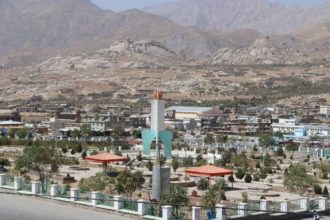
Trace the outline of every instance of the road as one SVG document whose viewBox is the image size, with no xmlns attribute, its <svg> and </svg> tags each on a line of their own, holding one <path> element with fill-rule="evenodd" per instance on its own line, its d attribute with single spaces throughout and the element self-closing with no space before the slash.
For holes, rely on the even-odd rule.
<svg viewBox="0 0 330 220">
<path fill-rule="evenodd" d="M 129 220 L 129 218 L 114 215 L 107 213 L 98 212 L 94 210 L 90 209 L 86 209 L 63 204 L 58 204 L 54 202 L 50 201 L 40 200 L 34 198 L 30 198 L 21 196 L 4 194 L 0 194 L 0 219 L 3 220 L 60 220 L 58 219 L 67 220 L 91 220 L 95 219 L 100 220 Z"/>
</svg>

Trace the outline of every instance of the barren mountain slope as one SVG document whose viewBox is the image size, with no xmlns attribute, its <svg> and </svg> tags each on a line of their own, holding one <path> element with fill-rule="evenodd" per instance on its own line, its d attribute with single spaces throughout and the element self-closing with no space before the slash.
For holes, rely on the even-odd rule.
<svg viewBox="0 0 330 220">
<path fill-rule="evenodd" d="M 143 41 L 135 42 L 128 39 L 128 40 L 116 43 L 107 48 L 87 53 L 79 53 L 69 56 L 62 57 L 62 56 L 52 58 L 38 65 L 39 71 L 62 71 L 76 69 L 89 69 L 91 70 L 99 68 L 103 69 L 112 68 L 151 68 L 168 67 L 172 65 L 180 65 L 185 61 L 171 50 L 167 48 L 159 42 L 151 41 Z"/>
<path fill-rule="evenodd" d="M 252 44 L 248 47 L 245 48 L 235 49 L 224 48 L 220 49 L 211 57 L 210 62 L 212 64 L 237 64 L 241 65 L 262 64 L 291 64 L 302 63 L 306 62 L 310 60 L 307 56 L 303 55 L 299 50 L 289 46 L 286 42 L 274 40 L 269 37 L 260 37 Z"/>
<path fill-rule="evenodd" d="M 169 18 L 179 24 L 188 26 L 193 25 L 203 29 L 215 29 L 225 31 L 246 28 L 256 29 L 264 34 L 281 34 L 290 32 L 295 29 L 309 25 L 322 22 L 330 21 L 330 3 L 326 3 L 308 8 L 300 8 L 296 6 L 288 6 L 280 3 L 268 0 L 183 0 L 153 7 L 147 8 L 146 11 L 152 13 L 161 15 Z"/>
<path fill-rule="evenodd" d="M 135 40 L 155 40 L 163 43 L 172 50 L 188 58 L 194 58 L 211 54 L 217 50 L 220 46 L 230 46 L 230 45 L 215 37 L 200 31 L 196 28 L 188 28 L 178 25 L 163 17 L 146 13 L 138 10 L 132 10 L 116 13 L 101 9 L 94 5 L 88 0 L 0 0 L 0 58 L 11 56 L 12 65 L 26 61 L 27 64 L 36 63 L 40 60 L 32 49 L 49 48 L 50 54 L 59 49 L 65 49 L 69 51 L 84 51 L 103 48 L 116 41 L 128 38 Z M 15 59 L 16 57 L 20 58 L 20 52 L 24 49 L 25 55 L 20 59 Z M 47 52 L 43 51 L 47 59 Z"/>
</svg>

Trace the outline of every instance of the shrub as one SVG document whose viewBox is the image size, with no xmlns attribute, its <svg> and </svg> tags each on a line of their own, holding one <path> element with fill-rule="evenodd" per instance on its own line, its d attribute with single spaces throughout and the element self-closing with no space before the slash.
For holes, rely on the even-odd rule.
<svg viewBox="0 0 330 220">
<path fill-rule="evenodd" d="M 238 168 L 236 174 L 235 173 L 236 178 L 240 179 L 244 179 L 242 178 L 246 175 L 245 174 L 242 169 Z"/>
<path fill-rule="evenodd" d="M 252 179 L 251 175 L 250 174 L 246 174 L 245 177 L 244 181 L 247 183 L 251 183 Z"/>
<path fill-rule="evenodd" d="M 322 192 L 322 196 L 325 197 L 329 198 L 327 197 L 329 197 L 329 193 L 327 187 L 328 186 L 325 186 Z"/>
<path fill-rule="evenodd" d="M 260 179 L 260 178 L 258 174 L 254 174 L 256 175 L 253 175 L 253 181 L 259 181 Z"/>
<path fill-rule="evenodd" d="M 62 147 L 62 151 L 65 155 L 66 154 L 68 150 L 66 150 L 68 149 L 64 147 L 63 149 Z"/>
<path fill-rule="evenodd" d="M 71 152 L 72 156 L 73 155 L 76 153 L 74 149 L 72 149 Z"/>
<path fill-rule="evenodd" d="M 232 175 L 228 176 L 228 181 L 232 183 L 235 181 L 234 178 L 234 177 L 235 176 Z"/>
<path fill-rule="evenodd" d="M 314 193 L 317 195 L 321 195 L 322 193 L 322 187 L 321 189 L 320 185 L 316 184 L 314 187 Z"/>
</svg>

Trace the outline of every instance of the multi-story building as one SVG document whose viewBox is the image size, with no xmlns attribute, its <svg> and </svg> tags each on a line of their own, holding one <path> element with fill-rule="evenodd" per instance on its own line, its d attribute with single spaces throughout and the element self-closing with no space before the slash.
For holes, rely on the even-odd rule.
<svg viewBox="0 0 330 220">
<path fill-rule="evenodd" d="M 330 106 L 328 105 L 329 106 L 323 105 L 321 105 L 320 108 L 320 114 L 323 114 L 329 116 L 330 114 Z"/>
</svg>

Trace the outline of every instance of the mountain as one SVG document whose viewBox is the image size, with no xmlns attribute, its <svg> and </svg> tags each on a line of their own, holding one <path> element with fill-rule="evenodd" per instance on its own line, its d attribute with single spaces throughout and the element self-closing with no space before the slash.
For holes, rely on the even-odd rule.
<svg viewBox="0 0 330 220">
<path fill-rule="evenodd" d="M 169 67 L 172 65 L 179 65 L 184 62 L 180 56 L 160 43 L 153 41 L 141 41 L 135 42 L 128 39 L 126 41 L 118 42 L 110 46 L 110 47 L 92 52 L 84 53 L 79 53 L 69 56 L 60 56 L 52 58 L 38 65 L 38 69 L 41 71 L 63 71 L 75 69 L 95 69 L 100 68 L 100 69 L 123 68 L 150 68 Z"/>
<path fill-rule="evenodd" d="M 265 34 L 282 34 L 290 32 L 296 29 L 315 24 L 330 21 L 330 3 L 326 3 L 310 7 L 302 8 L 295 6 L 289 6 L 282 3 L 266 0 L 182 0 L 144 9 L 148 12 L 166 17 L 179 24 L 187 26 L 196 26 L 202 29 L 214 29 L 224 31 L 228 31 L 245 28 L 254 29 Z"/>
<path fill-rule="evenodd" d="M 255 42 L 248 47 L 244 48 L 235 49 L 223 48 L 220 49 L 211 57 L 209 62 L 212 64 L 228 64 L 251 65 L 260 64 L 264 65 L 281 64 L 294 64 L 307 62 L 311 59 L 301 53 L 298 49 L 291 47 L 285 42 L 276 40 L 266 36 L 258 38 Z"/>
<path fill-rule="evenodd" d="M 79 52 L 93 50 L 107 47 L 112 43 L 129 38 L 134 41 L 145 40 L 154 40 L 159 42 L 182 57 L 193 59 L 209 55 L 215 52 L 218 48 L 223 46 L 230 47 L 230 43 L 209 34 L 201 31 L 197 28 L 191 27 L 183 27 L 178 25 L 166 18 L 137 10 L 132 10 L 116 13 L 107 10 L 103 10 L 93 4 L 88 0 L 0 0 L 0 60 L 4 63 L 11 65 L 35 64 L 54 55 L 67 55 L 73 52 Z M 39 51 L 41 51 L 41 56 L 37 56 Z"/>
</svg>

